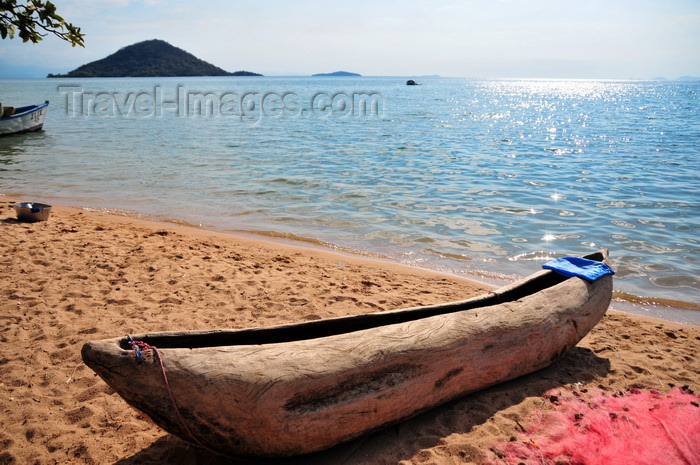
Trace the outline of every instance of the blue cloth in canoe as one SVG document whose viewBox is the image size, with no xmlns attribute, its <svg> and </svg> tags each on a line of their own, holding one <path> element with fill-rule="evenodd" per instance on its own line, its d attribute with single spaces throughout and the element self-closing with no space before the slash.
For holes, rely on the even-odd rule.
<svg viewBox="0 0 700 465">
<path fill-rule="evenodd" d="M 605 263 L 578 257 L 561 257 L 543 264 L 542 268 L 552 270 L 565 276 L 576 276 L 590 281 L 594 281 L 605 275 L 614 274 L 614 271 Z"/>
</svg>

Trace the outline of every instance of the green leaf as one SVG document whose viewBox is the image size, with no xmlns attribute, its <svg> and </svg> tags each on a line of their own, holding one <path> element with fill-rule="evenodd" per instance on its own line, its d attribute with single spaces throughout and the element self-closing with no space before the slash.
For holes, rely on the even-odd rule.
<svg viewBox="0 0 700 465">
<path fill-rule="evenodd" d="M 69 42 L 72 46 L 79 45 L 84 47 L 84 36 L 79 27 L 75 27 L 58 14 L 56 5 L 49 1 L 39 0 L 29 0 L 23 4 L 19 4 L 17 0 L 0 0 L 0 37 L 13 39 L 16 31 L 22 41 L 36 43 L 42 40 L 45 35 L 52 34 L 62 40 Z"/>
</svg>

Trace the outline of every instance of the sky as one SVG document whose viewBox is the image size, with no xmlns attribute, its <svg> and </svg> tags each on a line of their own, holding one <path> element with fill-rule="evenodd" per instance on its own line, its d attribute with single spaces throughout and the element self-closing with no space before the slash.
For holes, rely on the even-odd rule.
<svg viewBox="0 0 700 465">
<path fill-rule="evenodd" d="M 371 76 L 411 76 L 434 75 L 474 78 L 528 78 L 647 79 L 658 77 L 700 76 L 700 0 L 371 0 L 346 1 L 328 0 L 237 0 L 225 1 L 203 0 L 54 0 L 60 15 L 84 31 L 86 48 L 74 47 L 50 35 L 38 44 L 22 43 L 19 38 L 0 40 L 0 77 L 45 77 L 47 73 L 64 73 L 137 42 L 152 39 L 162 39 L 228 71 L 247 70 L 269 75 L 303 75 L 344 70 Z"/>
</svg>

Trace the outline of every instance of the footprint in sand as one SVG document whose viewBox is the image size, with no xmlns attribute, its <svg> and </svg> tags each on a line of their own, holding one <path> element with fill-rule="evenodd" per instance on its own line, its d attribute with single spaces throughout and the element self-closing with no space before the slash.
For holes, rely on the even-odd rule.
<svg viewBox="0 0 700 465">
<path fill-rule="evenodd" d="M 94 413 L 89 407 L 85 406 L 80 407 L 66 412 L 65 415 L 67 419 L 71 424 L 75 424 L 92 416 Z"/>
</svg>

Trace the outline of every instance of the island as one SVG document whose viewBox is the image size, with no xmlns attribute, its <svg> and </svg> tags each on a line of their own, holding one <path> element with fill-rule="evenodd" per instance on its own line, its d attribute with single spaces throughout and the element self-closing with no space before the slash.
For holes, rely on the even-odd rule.
<svg viewBox="0 0 700 465">
<path fill-rule="evenodd" d="M 337 72 L 327 73 L 323 73 L 313 74 L 312 77 L 361 77 L 361 74 L 354 73 L 345 71 L 335 71 Z"/>
<path fill-rule="evenodd" d="M 262 76 L 261 74 L 245 71 L 228 72 L 198 58 L 193 55 L 162 40 L 154 39 L 129 45 L 102 59 L 85 64 L 65 74 L 50 74 L 46 77 L 52 78 L 67 77 L 73 78 L 94 77 L 173 77 L 196 76 Z"/>
<path fill-rule="evenodd" d="M 662 76 L 651 78 L 651 81 L 677 81 L 684 82 L 699 81 L 700 77 L 696 76 L 691 76 L 683 75 L 685 76 L 680 76 L 674 79 L 670 79 L 666 77 Z"/>
</svg>

